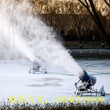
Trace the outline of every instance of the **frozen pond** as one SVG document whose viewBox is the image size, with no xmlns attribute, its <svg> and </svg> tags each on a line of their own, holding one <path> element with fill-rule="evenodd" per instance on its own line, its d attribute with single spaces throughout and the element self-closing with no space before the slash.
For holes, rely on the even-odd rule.
<svg viewBox="0 0 110 110">
<path fill-rule="evenodd" d="M 55 97 L 59 98 L 57 97 L 61 96 L 63 97 L 65 96 L 70 97 L 74 97 L 74 83 L 78 81 L 78 77 L 77 77 L 72 74 L 66 73 L 65 71 L 58 72 L 58 70 L 53 72 L 54 73 L 50 72 L 47 74 L 31 74 L 28 72 L 31 64 L 29 63 L 31 62 L 21 61 L 5 61 L 1 60 L 0 63 L 0 100 L 2 101 L 4 97 L 6 99 L 10 97 L 11 96 L 17 96 L 18 101 L 20 97 L 24 95 L 26 99 L 27 103 L 30 99 L 29 98 L 30 96 L 35 97 L 34 103 L 38 101 L 37 100 L 40 96 L 44 96 L 43 100 L 46 101 L 46 98 L 48 102 L 55 102 Z M 109 87 L 110 81 L 110 59 L 97 60 L 89 59 L 91 60 L 86 60 L 82 59 L 84 60 L 76 60 L 81 66 L 81 67 L 85 69 L 91 74 L 95 74 L 95 75 L 97 78 L 97 82 L 95 86 L 98 90 L 102 85 L 104 85 L 106 93 L 110 93 L 110 85 Z M 105 96 L 105 99 L 108 99 L 109 97 L 110 96 Z M 61 73 L 63 72 L 63 74 Z"/>
</svg>

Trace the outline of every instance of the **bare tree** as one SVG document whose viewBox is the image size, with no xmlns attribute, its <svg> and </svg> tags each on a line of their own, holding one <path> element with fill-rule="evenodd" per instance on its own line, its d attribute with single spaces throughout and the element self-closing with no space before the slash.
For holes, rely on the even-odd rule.
<svg viewBox="0 0 110 110">
<path fill-rule="evenodd" d="M 88 11 L 96 24 L 99 30 L 100 34 L 103 38 L 101 42 L 101 44 L 104 44 L 104 40 L 105 38 L 107 42 L 110 49 L 110 39 L 107 35 L 101 21 L 96 10 L 96 8 L 94 4 L 93 0 L 86 0 L 82 1 L 84 0 L 79 0 L 79 1 Z"/>
<path fill-rule="evenodd" d="M 83 47 L 82 42 L 82 36 L 81 38 L 83 31 L 84 33 L 85 28 L 86 30 L 87 28 L 88 14 L 86 9 L 81 5 L 74 1 L 73 2 L 69 1 L 71 2 L 67 2 L 66 7 L 68 11 L 67 13 L 69 13 L 71 15 L 72 19 L 72 23 L 73 29 L 75 29 L 77 36 L 77 38 L 79 42 L 79 47 L 82 48 Z"/>
</svg>

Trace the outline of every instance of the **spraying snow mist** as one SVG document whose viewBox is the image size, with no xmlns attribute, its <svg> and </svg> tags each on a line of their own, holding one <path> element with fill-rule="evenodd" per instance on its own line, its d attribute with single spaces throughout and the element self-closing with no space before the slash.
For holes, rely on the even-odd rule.
<svg viewBox="0 0 110 110">
<path fill-rule="evenodd" d="M 1 58 L 5 56 L 5 58 L 14 58 L 17 56 L 28 58 L 29 60 L 33 62 L 36 61 L 40 63 L 42 65 L 44 65 L 51 68 L 56 67 L 62 68 L 69 72 L 74 74 L 77 75 L 81 74 L 83 70 L 82 69 L 75 61 L 70 55 L 66 49 L 61 45 L 61 43 L 56 40 L 56 33 L 41 20 L 40 21 L 39 17 L 34 17 L 30 12 L 29 7 L 31 7 L 31 5 L 30 4 L 26 2 L 22 2 L 18 4 L 15 7 L 15 4 L 8 2 L 2 2 L 0 10 L 0 53 L 2 53 L 2 54 Z"/>
</svg>

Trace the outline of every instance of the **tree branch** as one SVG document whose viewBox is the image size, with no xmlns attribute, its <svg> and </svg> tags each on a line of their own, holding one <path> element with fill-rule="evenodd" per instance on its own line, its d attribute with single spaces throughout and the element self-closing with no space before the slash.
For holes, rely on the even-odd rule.
<svg viewBox="0 0 110 110">
<path fill-rule="evenodd" d="M 88 7 L 80 0 L 78 1 L 87 9 L 94 21 L 96 21 L 95 17 L 94 16 L 90 10 L 89 7 Z M 86 0 L 86 2 L 87 2 L 87 1 Z"/>
<path fill-rule="evenodd" d="M 105 0 L 104 1 L 108 6 L 110 9 L 110 3 L 109 3 Z"/>
<path fill-rule="evenodd" d="M 78 1 L 87 8 L 88 8 L 88 6 L 84 4 L 85 3 L 80 0 Z"/>
<path fill-rule="evenodd" d="M 87 0 L 85 0 L 87 8 L 88 6 L 89 8 L 88 2 L 87 4 Z"/>
</svg>

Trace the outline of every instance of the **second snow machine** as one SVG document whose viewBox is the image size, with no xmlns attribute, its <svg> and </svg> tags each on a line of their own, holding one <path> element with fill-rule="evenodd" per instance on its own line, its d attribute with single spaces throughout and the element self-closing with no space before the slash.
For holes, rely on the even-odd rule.
<svg viewBox="0 0 110 110">
<path fill-rule="evenodd" d="M 37 62 L 34 62 L 31 66 L 29 72 L 33 74 L 45 73 L 46 75 L 47 71 L 46 68 L 42 66 Z"/>
</svg>

